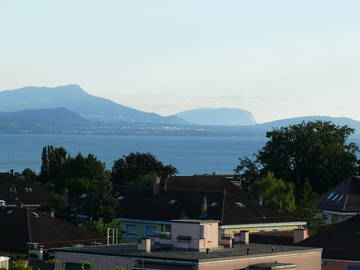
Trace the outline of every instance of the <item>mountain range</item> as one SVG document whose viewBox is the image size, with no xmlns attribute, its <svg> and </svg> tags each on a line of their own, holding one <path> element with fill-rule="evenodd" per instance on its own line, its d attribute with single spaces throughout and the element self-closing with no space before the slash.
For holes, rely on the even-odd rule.
<svg viewBox="0 0 360 270">
<path fill-rule="evenodd" d="M 91 95 L 76 85 L 68 85 L 53 88 L 43 87 L 26 87 L 14 90 L 0 91 L 0 133 L 45 133 L 68 134 L 106 134 L 147 135 L 191 135 L 214 136 L 262 136 L 271 129 L 299 123 L 306 121 L 320 120 L 331 121 L 338 125 L 347 125 L 357 130 L 357 135 L 360 130 L 360 122 L 349 118 L 340 118 L 324 116 L 312 116 L 292 118 L 257 124 L 251 112 L 244 110 L 227 108 L 190 110 L 166 117 L 153 113 L 148 113 L 118 104 L 110 100 Z"/>
</svg>

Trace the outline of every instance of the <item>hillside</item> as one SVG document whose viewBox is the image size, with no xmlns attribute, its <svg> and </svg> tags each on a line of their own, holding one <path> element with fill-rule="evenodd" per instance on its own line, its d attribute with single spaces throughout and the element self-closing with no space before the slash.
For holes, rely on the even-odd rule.
<svg viewBox="0 0 360 270">
<path fill-rule="evenodd" d="M 175 123 L 180 124 L 185 122 L 175 117 L 164 117 L 154 113 L 148 113 L 118 104 L 110 100 L 91 95 L 77 85 L 67 85 L 53 88 L 45 87 L 28 87 L 12 90 L 0 91 L 0 111 L 7 112 L 11 112 L 32 109 L 51 109 L 61 107 L 65 108 L 78 114 L 87 119 L 102 121 L 119 121 L 134 122 L 157 123 Z"/>
<path fill-rule="evenodd" d="M 184 120 L 192 124 L 201 125 L 231 126 L 236 126 L 253 125 L 257 123 L 254 117 L 251 112 L 245 110 L 234 108 L 210 108 L 206 109 L 198 109 L 190 110 L 178 113 L 173 115 Z"/>
</svg>

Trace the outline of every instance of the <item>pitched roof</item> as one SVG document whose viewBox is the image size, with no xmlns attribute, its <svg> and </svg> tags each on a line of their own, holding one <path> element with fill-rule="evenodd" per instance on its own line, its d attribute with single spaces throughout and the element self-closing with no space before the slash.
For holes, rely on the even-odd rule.
<svg viewBox="0 0 360 270">
<path fill-rule="evenodd" d="M 117 186 L 116 192 L 119 203 L 119 210 L 118 217 L 123 218 L 127 218 L 149 220 L 168 221 L 185 217 L 195 219 L 202 218 L 220 220 L 220 225 L 231 225 L 261 223 L 288 222 L 297 221 L 292 217 L 265 207 L 261 207 L 247 200 L 241 194 L 215 191 L 183 190 L 168 190 L 165 192 L 161 192 L 155 195 L 151 188 L 122 186 Z M 207 205 L 207 209 L 205 217 L 202 208 L 204 197 L 206 197 Z"/>
<path fill-rule="evenodd" d="M 321 196 L 318 205 L 318 209 L 325 210 L 341 212 L 360 212 L 360 176 L 352 176 L 347 179 L 336 186 Z"/>
<path fill-rule="evenodd" d="M 104 237 L 92 232 L 86 230 L 62 220 L 48 216 L 43 215 L 27 208 L 14 208 L 2 207 L 0 210 L 0 250 L 22 252 L 27 250 L 27 243 L 30 242 L 36 243 L 43 245 L 47 248 L 70 246 L 77 244 L 86 244 L 95 241 L 104 241 Z"/>
<path fill-rule="evenodd" d="M 301 246 L 312 247 L 316 247 L 323 248 L 323 258 L 329 259 L 352 260 L 360 260 L 360 215 L 358 214 L 345 221 L 341 223 L 334 224 L 329 227 L 324 231 L 314 235 L 306 239 L 297 244 Z"/>
<path fill-rule="evenodd" d="M 4 200 L 6 204 L 15 205 L 19 203 L 23 203 L 25 205 L 39 205 L 48 201 L 50 197 L 49 192 L 40 186 L 32 183 L 30 183 L 21 178 L 21 176 L 8 173 L 0 173 L 0 200 Z"/>
<path fill-rule="evenodd" d="M 177 189 L 175 190 L 189 190 L 212 191 L 216 191 L 223 192 L 224 190 L 231 193 L 241 193 L 245 198 L 245 194 L 235 185 L 231 181 L 234 177 L 223 175 L 195 175 L 191 176 L 172 176 L 166 179 L 166 188 L 169 190 Z"/>
</svg>

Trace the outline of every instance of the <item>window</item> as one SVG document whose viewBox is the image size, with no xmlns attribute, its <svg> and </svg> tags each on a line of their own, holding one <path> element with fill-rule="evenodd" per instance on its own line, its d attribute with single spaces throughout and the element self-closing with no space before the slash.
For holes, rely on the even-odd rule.
<svg viewBox="0 0 360 270">
<path fill-rule="evenodd" d="M 138 238 L 137 231 L 137 226 L 135 225 L 130 224 L 126 224 L 126 234 L 128 238 Z"/>
<path fill-rule="evenodd" d="M 153 226 L 145 225 L 145 230 L 144 235 L 147 237 L 151 237 L 155 236 L 156 226 Z"/>
<path fill-rule="evenodd" d="M 90 270 L 90 264 L 84 263 L 83 265 L 80 263 L 65 263 L 65 270 L 80 270 L 84 269 L 86 270 Z"/>
</svg>

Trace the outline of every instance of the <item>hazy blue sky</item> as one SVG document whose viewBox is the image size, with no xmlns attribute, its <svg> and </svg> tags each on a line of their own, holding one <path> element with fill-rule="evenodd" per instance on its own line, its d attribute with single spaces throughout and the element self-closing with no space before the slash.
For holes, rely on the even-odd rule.
<svg viewBox="0 0 360 270">
<path fill-rule="evenodd" d="M 307 115 L 347 116 L 360 120 L 360 0 L 305 0 L 299 1 L 279 0 L 98 0 L 0 0 L 0 90 L 12 89 L 30 85 L 43 86 L 53 86 L 76 83 L 92 94 L 112 99 L 119 103 L 150 112 L 155 112 L 166 115 L 193 108 L 208 107 L 236 107 L 251 110 L 259 122 L 282 118 Z"/>
</svg>

